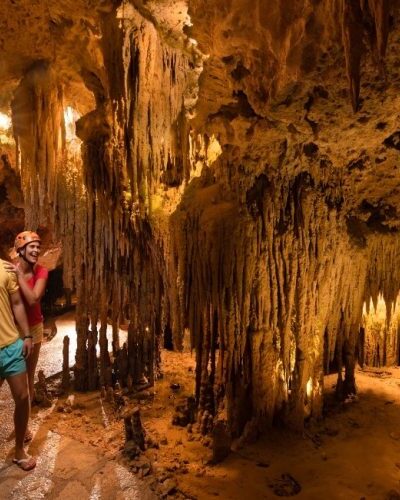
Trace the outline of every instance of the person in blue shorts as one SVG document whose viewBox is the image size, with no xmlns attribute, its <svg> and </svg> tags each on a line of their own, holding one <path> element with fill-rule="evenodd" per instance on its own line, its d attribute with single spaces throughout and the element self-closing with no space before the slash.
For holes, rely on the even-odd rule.
<svg viewBox="0 0 400 500">
<path fill-rule="evenodd" d="M 15 405 L 14 419 L 15 431 L 15 457 L 12 461 L 25 471 L 32 470 L 36 465 L 35 458 L 27 454 L 24 448 L 24 440 L 27 429 L 30 412 L 30 405 L 26 361 L 32 351 L 32 337 L 30 333 L 26 314 L 23 302 L 21 298 L 15 274 L 5 271 L 5 261 L 0 259 L 0 388 L 5 379 L 8 382 Z M 22 331 L 22 339 L 15 324 L 14 317 Z"/>
</svg>

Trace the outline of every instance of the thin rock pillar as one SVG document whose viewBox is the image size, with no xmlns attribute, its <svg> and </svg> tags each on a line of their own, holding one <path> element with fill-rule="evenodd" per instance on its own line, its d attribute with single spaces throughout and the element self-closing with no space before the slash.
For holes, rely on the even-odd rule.
<svg viewBox="0 0 400 500">
<path fill-rule="evenodd" d="M 356 356 L 355 356 L 357 336 L 354 332 L 353 328 L 348 338 L 344 341 L 343 350 L 343 354 L 345 369 L 345 376 L 343 386 L 343 396 L 346 397 L 352 394 L 356 394 L 355 370 Z"/>
<path fill-rule="evenodd" d="M 88 390 L 94 390 L 98 388 L 98 383 L 99 379 L 98 375 L 97 356 L 96 350 L 97 338 L 97 330 L 93 324 L 91 331 L 89 329 L 88 336 L 88 345 L 87 349 L 88 353 Z"/>
<path fill-rule="evenodd" d="M 68 336 L 65 336 L 63 340 L 63 356 L 62 379 L 62 388 L 66 391 L 68 391 L 70 386 L 70 382 L 69 359 L 69 350 L 70 340 Z"/>
</svg>

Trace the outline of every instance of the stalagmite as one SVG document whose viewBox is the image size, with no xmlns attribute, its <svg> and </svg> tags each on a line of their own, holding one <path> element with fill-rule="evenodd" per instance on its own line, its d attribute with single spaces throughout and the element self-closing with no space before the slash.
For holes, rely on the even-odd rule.
<svg viewBox="0 0 400 500">
<path fill-rule="evenodd" d="M 47 389 L 47 385 L 46 378 L 44 374 L 43 370 L 38 370 L 38 381 L 35 387 L 35 392 L 34 399 L 39 405 L 43 407 L 48 408 L 52 406 L 52 399 Z"/>
<path fill-rule="evenodd" d="M 63 355 L 62 376 L 62 380 L 61 384 L 64 391 L 68 391 L 70 387 L 70 378 L 69 355 L 69 350 L 70 340 L 68 336 L 65 336 L 63 340 Z"/>
<path fill-rule="evenodd" d="M 227 428 L 226 422 L 220 420 L 214 425 L 212 433 L 213 441 L 212 447 L 213 455 L 213 463 L 218 463 L 222 461 L 227 457 L 230 452 L 231 440 L 229 432 Z"/>
<path fill-rule="evenodd" d="M 186 399 L 184 404 L 178 405 L 175 409 L 175 413 L 172 419 L 172 424 L 184 427 L 194 423 L 196 420 L 196 400 L 191 396 Z"/>
<path fill-rule="evenodd" d="M 381 295 L 375 307 L 371 303 L 368 309 L 364 306 L 361 330 L 360 346 L 362 350 L 360 357 L 360 364 L 372 367 L 393 366 L 398 365 L 400 359 L 399 326 L 399 297 L 393 304 L 389 302 L 387 306 Z"/>
<path fill-rule="evenodd" d="M 114 404 L 114 391 L 112 387 L 108 387 L 106 393 L 106 398 L 109 403 Z"/>
<path fill-rule="evenodd" d="M 135 408 L 132 410 L 126 410 L 126 413 L 124 417 L 125 439 L 126 439 L 125 446 L 125 453 L 129 455 L 132 459 L 140 453 L 140 452 L 145 450 L 145 433 L 141 423 L 140 412 L 139 408 Z"/>
</svg>

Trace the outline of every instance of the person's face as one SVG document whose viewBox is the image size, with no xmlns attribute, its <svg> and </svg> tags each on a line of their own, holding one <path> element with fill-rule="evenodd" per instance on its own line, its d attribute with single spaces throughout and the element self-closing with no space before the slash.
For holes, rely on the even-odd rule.
<svg viewBox="0 0 400 500">
<path fill-rule="evenodd" d="M 36 263 L 40 254 L 41 246 L 39 242 L 32 242 L 27 244 L 23 250 L 25 258 L 31 263 L 34 264 Z"/>
</svg>

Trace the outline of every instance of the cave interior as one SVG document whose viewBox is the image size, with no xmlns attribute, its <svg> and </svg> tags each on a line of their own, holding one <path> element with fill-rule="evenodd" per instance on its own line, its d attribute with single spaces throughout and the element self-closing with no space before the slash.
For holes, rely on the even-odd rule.
<svg viewBox="0 0 400 500">
<path fill-rule="evenodd" d="M 223 499 L 244 499 L 253 477 L 258 484 L 254 498 L 298 495 L 302 498 L 400 498 L 400 435 L 396 429 L 400 422 L 400 232 L 400 1 L 382 0 L 3 0 L 0 14 L 0 256 L 7 260 L 16 233 L 25 228 L 38 231 L 43 241 L 43 261 L 53 272 L 45 303 L 51 317 L 59 304 L 68 308 L 68 339 L 54 347 L 62 358 L 53 373 L 44 373 L 57 382 L 53 421 L 89 412 L 89 403 L 71 403 L 72 413 L 62 411 L 74 400 L 100 394 L 118 434 L 98 446 L 106 451 L 119 444 L 110 461 L 122 461 L 133 474 L 121 497 L 110 488 L 90 497 L 89 478 L 80 483 L 82 498 L 132 498 L 135 483 L 160 498 L 213 498 L 212 487 Z M 201 445 L 204 450 L 188 455 L 185 474 L 160 467 L 138 431 L 141 413 L 147 436 L 164 415 L 160 434 L 173 435 L 171 420 L 187 434 L 179 446 Z M 269 479 L 243 473 L 240 455 L 251 449 L 273 454 L 279 465 Z M 332 441 L 355 433 L 347 451 L 321 452 L 322 433 L 328 422 L 350 420 L 351 430 L 327 433 Z M 317 478 L 289 460 L 291 445 L 300 458 L 309 441 L 318 464 Z M 330 475 L 335 460 L 356 463 L 362 472 L 353 473 L 354 484 Z M 51 489 L 43 486 L 44 498 L 74 498 L 79 490 L 54 481 Z M 145 423 L 155 396 L 165 394 L 167 408 Z M 16 495 L 16 481 L 0 470 L 7 498 L 37 498 Z M 386 455 L 375 478 L 373 457 Z M 269 464 L 259 461 L 253 468 L 267 475 Z M 196 466 L 196 457 L 212 456 L 206 466 Z M 181 366 L 183 379 L 167 374 Z M 298 467 L 295 480 L 285 467 Z M 377 432 L 374 444 L 362 441 Z"/>
</svg>

